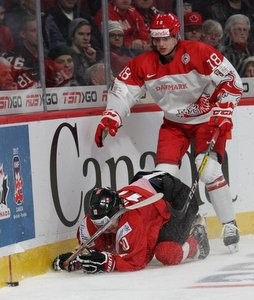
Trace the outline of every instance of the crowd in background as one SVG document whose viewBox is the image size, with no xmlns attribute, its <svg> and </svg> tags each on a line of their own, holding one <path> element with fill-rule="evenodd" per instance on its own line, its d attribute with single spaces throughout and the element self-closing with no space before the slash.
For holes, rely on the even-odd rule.
<svg viewBox="0 0 254 300">
<path fill-rule="evenodd" d="M 100 85 L 106 83 L 105 74 L 103 38 L 102 25 L 102 0 L 40 0 L 44 59 L 45 79 L 46 87 Z M 184 39 L 197 40 L 209 44 L 222 52 L 227 59 L 231 62 L 242 77 L 254 77 L 254 0 L 183 0 Z M 0 90 L 11 90 L 41 87 L 39 64 L 38 27 L 35 0 L 0 0 Z M 117 76 L 130 59 L 139 54 L 150 49 L 150 42 L 149 29 L 152 18 L 159 13 L 178 13 L 179 7 L 176 0 L 108 0 L 108 34 L 112 79 Z"/>
</svg>

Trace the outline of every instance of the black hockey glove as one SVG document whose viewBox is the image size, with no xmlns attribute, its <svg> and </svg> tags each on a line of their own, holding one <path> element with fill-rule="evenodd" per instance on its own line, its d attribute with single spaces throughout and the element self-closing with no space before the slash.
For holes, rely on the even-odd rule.
<svg viewBox="0 0 254 300">
<path fill-rule="evenodd" d="M 81 255 L 77 257 L 77 259 L 80 263 L 82 268 L 85 273 L 91 274 L 99 272 L 111 272 L 114 270 L 115 266 L 115 260 L 114 256 L 110 253 L 106 252 L 99 252 L 92 250 L 91 249 L 91 253 L 86 255 Z"/>
<path fill-rule="evenodd" d="M 68 252 L 60 255 L 55 258 L 52 264 L 52 266 L 53 270 L 58 271 L 65 270 L 71 272 L 71 271 L 80 270 L 81 268 L 80 263 L 75 259 L 68 264 L 68 266 L 64 266 L 64 262 L 73 254 L 72 252 Z"/>
</svg>

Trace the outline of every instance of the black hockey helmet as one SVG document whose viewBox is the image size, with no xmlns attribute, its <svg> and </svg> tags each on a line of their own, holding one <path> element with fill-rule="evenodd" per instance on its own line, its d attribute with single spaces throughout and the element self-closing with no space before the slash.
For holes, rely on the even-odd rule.
<svg viewBox="0 0 254 300">
<path fill-rule="evenodd" d="M 92 193 L 90 198 L 89 209 L 88 213 L 89 213 L 91 219 L 97 221 L 95 220 L 100 220 L 106 217 L 109 219 L 119 210 L 122 205 L 122 201 L 120 197 L 117 192 L 113 191 L 111 188 L 107 187 L 105 188 L 95 188 Z"/>
</svg>

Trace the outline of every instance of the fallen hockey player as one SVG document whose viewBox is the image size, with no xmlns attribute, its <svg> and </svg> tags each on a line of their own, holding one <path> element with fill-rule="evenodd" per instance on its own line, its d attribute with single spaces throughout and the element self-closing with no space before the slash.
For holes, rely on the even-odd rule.
<svg viewBox="0 0 254 300">
<path fill-rule="evenodd" d="M 176 265 L 189 260 L 205 259 L 209 253 L 210 249 L 204 221 L 197 213 L 198 205 L 194 195 L 184 218 L 179 219 L 172 215 L 169 208 L 181 209 L 186 201 L 190 188 L 175 177 L 163 172 L 138 172 L 131 183 L 118 191 L 114 191 L 110 188 L 95 188 L 92 192 L 90 199 L 88 211 L 78 229 L 77 236 L 80 245 L 85 244 L 90 245 L 84 251 L 68 262 L 69 257 L 74 256 L 72 252 L 65 253 L 56 257 L 53 262 L 53 270 L 58 271 L 63 270 L 72 271 L 81 269 L 86 273 L 121 271 L 135 271 L 145 268 L 154 257 L 164 265 Z M 156 202 L 138 209 L 127 211 L 117 219 L 111 218 L 120 210 L 150 197 L 157 193 L 163 193 L 164 197 Z M 108 228 L 90 244 L 88 242 L 97 231 L 110 221 Z"/>
</svg>

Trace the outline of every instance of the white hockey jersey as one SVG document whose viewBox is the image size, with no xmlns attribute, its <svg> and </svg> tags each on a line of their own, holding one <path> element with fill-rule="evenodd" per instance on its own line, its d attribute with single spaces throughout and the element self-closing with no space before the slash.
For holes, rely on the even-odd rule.
<svg viewBox="0 0 254 300">
<path fill-rule="evenodd" d="M 130 108 L 137 103 L 140 98 L 148 91 L 154 100 L 164 112 L 165 118 L 174 122 L 190 124 L 198 124 L 209 121 L 212 107 L 218 102 L 231 102 L 236 106 L 242 94 L 242 84 L 241 79 L 231 63 L 217 50 L 201 42 L 181 40 L 178 44 L 173 59 L 168 63 L 162 64 L 158 53 L 153 50 L 142 54 L 132 59 L 122 71 L 116 79 L 112 87 L 109 91 L 107 109 L 115 110 L 122 118 L 130 113 Z"/>
</svg>

